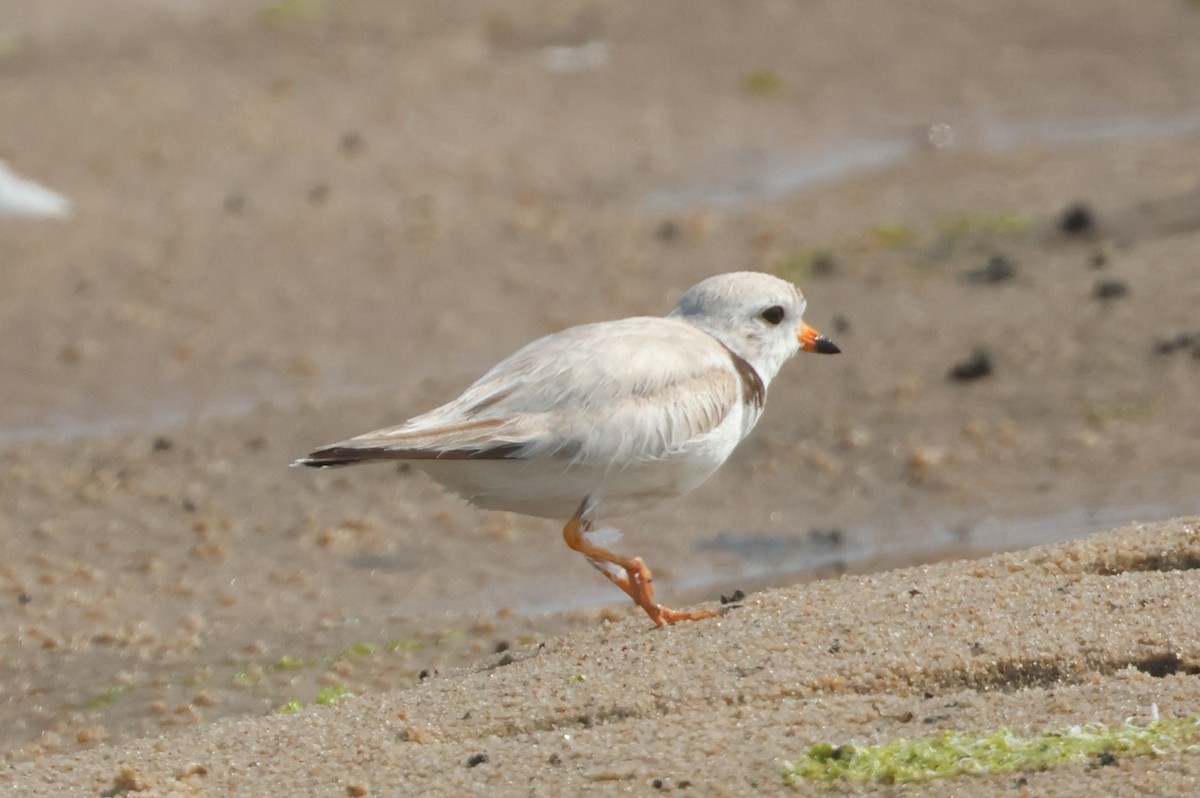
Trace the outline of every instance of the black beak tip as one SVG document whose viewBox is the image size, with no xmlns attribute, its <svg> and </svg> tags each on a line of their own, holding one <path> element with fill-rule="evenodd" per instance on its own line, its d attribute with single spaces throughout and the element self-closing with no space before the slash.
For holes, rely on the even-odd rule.
<svg viewBox="0 0 1200 798">
<path fill-rule="evenodd" d="M 822 334 L 815 341 L 815 352 L 822 354 L 839 354 L 841 350 L 832 340 Z"/>
</svg>

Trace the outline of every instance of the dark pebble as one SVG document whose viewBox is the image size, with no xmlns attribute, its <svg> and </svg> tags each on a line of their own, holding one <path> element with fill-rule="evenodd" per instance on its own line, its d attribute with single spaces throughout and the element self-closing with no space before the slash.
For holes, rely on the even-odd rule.
<svg viewBox="0 0 1200 798">
<path fill-rule="evenodd" d="M 723 605 L 734 604 L 743 601 L 745 598 L 745 594 L 741 589 L 736 589 L 731 596 L 721 595 L 720 602 Z"/>
<path fill-rule="evenodd" d="M 839 546 L 843 543 L 844 535 L 843 531 L 839 528 L 834 527 L 828 528 L 814 528 L 809 529 L 807 534 L 808 540 L 815 545 L 833 547 Z"/>
<path fill-rule="evenodd" d="M 1092 292 L 1094 298 L 1105 300 L 1111 300 L 1125 297 L 1129 293 L 1127 285 L 1122 281 L 1113 279 L 1097 281 Z"/>
<path fill-rule="evenodd" d="M 160 436 L 155 438 L 152 445 L 153 451 L 159 452 L 166 451 L 172 448 L 173 442 L 171 439 L 165 436 Z"/>
<path fill-rule="evenodd" d="M 197 510 L 197 506 L 195 502 L 189 498 L 185 497 L 181 502 L 181 508 L 186 512 L 194 512 Z"/>
<path fill-rule="evenodd" d="M 365 141 L 362 135 L 356 131 L 351 131 L 344 134 L 341 138 L 339 143 L 339 147 L 343 154 L 348 155 L 356 154 L 365 148 Z"/>
<path fill-rule="evenodd" d="M 502 653 L 509 650 L 512 647 L 508 641 L 499 641 L 494 645 L 493 653 Z"/>
<path fill-rule="evenodd" d="M 229 213 L 236 215 L 242 215 L 245 210 L 247 201 L 244 195 L 237 193 L 231 193 L 225 197 L 223 204 L 224 210 Z"/>
<path fill-rule="evenodd" d="M 953 381 L 966 382 L 973 381 L 991 375 L 993 371 L 992 357 L 986 350 L 977 349 L 967 359 L 955 364 L 947 373 L 947 377 Z"/>
<path fill-rule="evenodd" d="M 678 237 L 679 229 L 678 225 L 673 220 L 664 220 L 655 231 L 655 238 L 665 243 L 669 243 L 673 241 Z"/>
<path fill-rule="evenodd" d="M 324 205 L 327 201 L 331 192 L 329 185 L 324 183 L 315 184 L 309 191 L 306 197 L 311 205 L 318 206 Z"/>
<path fill-rule="evenodd" d="M 1117 762 L 1117 758 L 1113 753 L 1105 751 L 1098 755 L 1097 760 L 1097 764 L 1100 766 L 1107 766 L 1115 764 Z"/>
<path fill-rule="evenodd" d="M 963 273 L 963 278 L 968 282 L 976 284 L 996 284 L 1012 279 L 1016 274 L 1016 265 L 1012 260 L 1000 253 L 992 256 L 984 266 L 978 269 L 969 270 Z"/>
<path fill-rule="evenodd" d="M 810 270 L 812 275 L 818 277 L 823 277 L 831 275 L 836 271 L 837 265 L 836 259 L 830 253 L 817 253 L 812 258 L 810 264 Z"/>
<path fill-rule="evenodd" d="M 431 671 L 427 669 L 424 669 L 419 672 L 418 677 L 419 680 L 424 680 L 429 678 L 433 675 Z"/>
<path fill-rule="evenodd" d="M 1178 350 L 1187 346 L 1187 341 L 1183 335 L 1174 338 L 1157 340 L 1154 345 L 1154 353 L 1162 355 L 1167 355 L 1172 354 Z"/>
<path fill-rule="evenodd" d="M 838 314 L 833 317 L 831 322 L 834 333 L 840 335 L 846 334 L 850 331 L 852 326 L 850 321 L 846 316 Z"/>
<path fill-rule="evenodd" d="M 1158 354 L 1172 354 L 1179 350 L 1191 348 L 1194 357 L 1200 357 L 1200 331 L 1193 333 L 1180 333 L 1170 338 L 1159 339 L 1154 345 L 1154 351 Z"/>
<path fill-rule="evenodd" d="M 1096 252 L 1091 257 L 1089 261 L 1091 268 L 1098 270 L 1104 268 L 1108 263 L 1107 255 L 1102 252 Z"/>
<path fill-rule="evenodd" d="M 1076 203 L 1067 207 L 1060 215 L 1058 226 L 1063 233 L 1069 236 L 1083 237 L 1092 234 L 1095 230 L 1096 222 L 1094 213 L 1089 206 L 1084 203 Z"/>
<path fill-rule="evenodd" d="M 483 753 L 477 753 L 468 758 L 466 764 L 468 768 L 473 768 L 481 764 L 488 762 L 488 756 Z"/>
<path fill-rule="evenodd" d="M 26 605 L 32 602 L 32 598 L 29 594 L 25 592 L 21 592 L 18 596 L 18 603 L 22 605 Z"/>
<path fill-rule="evenodd" d="M 652 780 L 651 785 L 654 789 L 659 790 L 663 789 L 664 783 L 662 779 L 656 778 Z"/>
</svg>

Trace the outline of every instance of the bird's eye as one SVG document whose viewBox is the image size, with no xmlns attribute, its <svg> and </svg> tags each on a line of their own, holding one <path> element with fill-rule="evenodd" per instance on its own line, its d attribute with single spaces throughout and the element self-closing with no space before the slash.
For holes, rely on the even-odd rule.
<svg viewBox="0 0 1200 798">
<path fill-rule="evenodd" d="M 781 306 L 776 305 L 768 308 L 761 312 L 760 317 L 769 324 L 773 325 L 777 325 L 782 322 L 785 316 L 785 309 Z"/>
</svg>

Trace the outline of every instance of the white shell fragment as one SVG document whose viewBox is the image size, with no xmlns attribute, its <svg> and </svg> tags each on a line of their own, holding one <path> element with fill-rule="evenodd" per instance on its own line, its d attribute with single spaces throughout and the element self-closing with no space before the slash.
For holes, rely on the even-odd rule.
<svg viewBox="0 0 1200 798">
<path fill-rule="evenodd" d="M 33 181 L 21 178 L 12 171 L 4 161 L 0 161 L 0 217 L 70 218 L 73 205 L 69 199 Z"/>
</svg>

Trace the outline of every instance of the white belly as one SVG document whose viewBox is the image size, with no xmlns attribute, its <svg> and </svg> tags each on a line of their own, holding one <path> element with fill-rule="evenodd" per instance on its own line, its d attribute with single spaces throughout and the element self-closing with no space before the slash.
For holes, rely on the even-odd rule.
<svg viewBox="0 0 1200 798">
<path fill-rule="evenodd" d="M 727 458 L 743 437 L 740 419 L 735 423 L 723 423 L 707 435 L 664 458 L 619 464 L 574 463 L 558 458 L 475 460 L 412 460 L 410 464 L 423 470 L 439 483 L 478 507 L 562 520 L 570 518 L 587 498 L 592 498 L 596 516 L 616 516 L 638 511 L 691 491 L 705 481 Z"/>
</svg>

